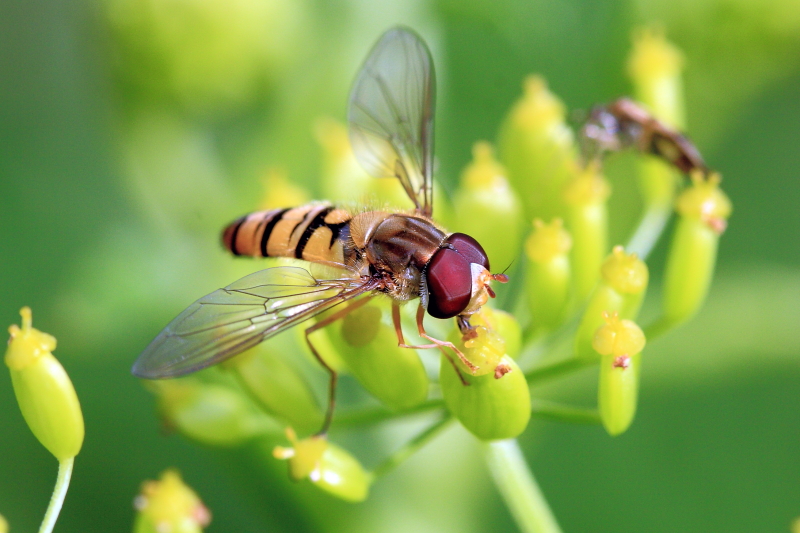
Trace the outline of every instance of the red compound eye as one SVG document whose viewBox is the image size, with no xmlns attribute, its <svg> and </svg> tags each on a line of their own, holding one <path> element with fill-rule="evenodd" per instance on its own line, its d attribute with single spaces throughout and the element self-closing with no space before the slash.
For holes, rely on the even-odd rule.
<svg viewBox="0 0 800 533">
<path fill-rule="evenodd" d="M 427 267 L 425 272 L 428 295 L 428 303 L 427 310 L 430 315 L 436 318 L 450 318 L 456 316 L 464 310 L 471 300 L 472 279 L 470 262 L 457 252 L 448 248 L 440 248 L 433 256 Z"/>
<path fill-rule="evenodd" d="M 462 233 L 454 233 L 447 238 L 445 242 L 451 246 L 470 263 L 475 263 L 483 265 L 488 270 L 490 270 L 488 258 L 483 248 L 474 238 Z"/>
</svg>

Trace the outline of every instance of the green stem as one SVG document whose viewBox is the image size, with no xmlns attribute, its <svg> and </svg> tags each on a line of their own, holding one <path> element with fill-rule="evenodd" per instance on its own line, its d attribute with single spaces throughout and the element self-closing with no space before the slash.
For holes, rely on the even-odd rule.
<svg viewBox="0 0 800 533">
<path fill-rule="evenodd" d="M 673 210 L 670 202 L 663 204 L 656 204 L 649 206 L 635 232 L 625 248 L 628 253 L 636 253 L 640 259 L 645 260 L 662 234 Z"/>
<path fill-rule="evenodd" d="M 74 456 L 60 461 L 57 479 L 50 501 L 49 505 L 39 530 L 39 533 L 51 533 L 61 510 L 70 482 L 74 461 Z"/>
<path fill-rule="evenodd" d="M 517 440 L 508 440 L 485 443 L 485 453 L 488 465 L 494 481 L 519 528 L 524 533 L 562 533 L 560 528 L 519 448 Z"/>
<path fill-rule="evenodd" d="M 452 416 L 448 415 L 440 419 L 430 426 L 428 428 L 391 455 L 374 469 L 372 473 L 374 478 L 378 478 L 386 474 L 395 468 L 434 438 L 454 420 Z"/>
<path fill-rule="evenodd" d="M 536 382 L 554 378 L 562 375 L 596 363 L 596 361 L 585 359 L 571 358 L 567 358 L 535 367 L 525 373 L 526 379 L 530 385 Z"/>
<path fill-rule="evenodd" d="M 532 399 L 532 416 L 560 421 L 587 424 L 601 424 L 601 419 L 597 409 L 593 409 L 573 407 L 544 400 Z"/>
<path fill-rule="evenodd" d="M 354 410 L 337 413 L 335 419 L 335 428 L 342 428 L 367 425 L 427 412 L 445 407 L 442 399 L 432 399 L 424 402 L 412 408 L 400 411 L 391 411 L 385 408 L 381 407 Z"/>
</svg>

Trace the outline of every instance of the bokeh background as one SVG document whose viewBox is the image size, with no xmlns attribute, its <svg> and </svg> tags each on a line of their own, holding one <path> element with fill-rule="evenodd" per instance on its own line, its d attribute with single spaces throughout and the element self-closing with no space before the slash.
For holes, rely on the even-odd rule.
<svg viewBox="0 0 800 533">
<path fill-rule="evenodd" d="M 0 17 L 0 324 L 18 323 L 18 308 L 31 305 L 35 325 L 59 338 L 58 355 L 76 384 L 86 418 L 87 436 L 59 524 L 58 531 L 126 531 L 132 526 L 132 501 L 141 481 L 175 465 L 215 514 L 210 531 L 505 531 L 514 526 L 484 467 L 473 438 L 456 427 L 375 486 L 366 504 L 346 504 L 285 480 L 285 465 L 264 461 L 265 449 L 215 450 L 161 431 L 151 395 L 128 373 L 132 361 L 160 328 L 190 302 L 255 267 L 230 261 L 217 244 L 218 230 L 235 216 L 256 207 L 264 176 L 275 169 L 318 191 L 322 152 L 313 130 L 320 116 L 344 121 L 347 92 L 360 62 L 381 31 L 398 22 L 413 26 L 433 49 L 439 80 L 436 142 L 439 180 L 452 189 L 476 139 L 494 140 L 500 123 L 529 73 L 541 73 L 570 109 L 585 109 L 631 91 L 623 68 L 635 27 L 657 23 L 684 52 L 688 130 L 712 167 L 720 170 L 735 213 L 722 240 L 717 279 L 701 316 L 646 348 L 638 419 L 626 434 L 610 439 L 601 428 L 534 420 L 519 440 L 565 532 L 786 531 L 800 512 L 800 205 L 800 4 L 789 0 L 472 1 L 260 0 L 99 0 L 87 2 L 1 0 Z M 32 437 L 19 414 L 7 374 L 0 371 L 0 509 L 15 531 L 34 531 L 43 514 L 56 474 L 56 463 Z M 349 448 L 363 457 L 398 446 L 393 436 L 403 428 L 346 437 Z M 592 382 L 589 375 L 552 386 L 579 388 Z M 650 264 L 657 280 L 664 251 L 661 243 Z"/>
</svg>

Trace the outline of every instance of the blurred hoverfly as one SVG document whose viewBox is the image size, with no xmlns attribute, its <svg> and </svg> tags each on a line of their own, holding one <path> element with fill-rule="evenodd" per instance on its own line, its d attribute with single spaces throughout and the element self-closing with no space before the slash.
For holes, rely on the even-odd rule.
<svg viewBox="0 0 800 533">
<path fill-rule="evenodd" d="M 666 125 L 654 117 L 639 104 L 629 98 L 620 98 L 606 105 L 595 107 L 581 129 L 580 136 L 583 155 L 586 160 L 595 159 L 610 151 L 618 151 L 633 147 L 641 152 L 658 156 L 676 167 L 682 172 L 688 174 L 697 170 L 707 175 L 708 170 L 697 148 L 682 134 Z"/>
<path fill-rule="evenodd" d="M 381 293 L 392 298 L 394 325 L 400 346 L 412 348 L 449 348 L 472 368 L 453 344 L 430 337 L 422 325 L 425 311 L 435 318 L 455 318 L 462 334 L 469 335 L 472 330 L 468 319 L 494 295 L 490 281 L 506 282 L 505 274 L 490 274 L 487 254 L 473 238 L 461 233 L 448 234 L 431 221 L 435 91 L 435 74 L 430 52 L 420 37 L 412 31 L 398 26 L 386 32 L 371 51 L 361 69 L 350 94 L 348 116 L 351 143 L 358 161 L 374 177 L 396 177 L 415 205 L 413 212 L 365 211 L 356 213 L 324 203 L 313 203 L 299 207 L 255 212 L 232 222 L 223 232 L 223 244 L 235 255 L 258 257 L 289 257 L 334 268 L 334 279 L 318 279 L 306 267 L 276 266 L 249 275 L 196 301 L 165 327 L 138 358 L 131 372 L 146 379 L 171 378 L 194 372 L 234 356 L 287 329 L 346 302 L 350 303 L 306 329 L 306 340 L 312 352 L 330 374 L 329 403 L 321 433 L 326 432 L 331 422 L 335 398 L 336 372 L 321 359 L 307 335 L 339 319 Z M 419 334 L 431 343 L 419 346 L 406 346 L 400 324 L 399 303 L 420 297 L 417 319 Z"/>
</svg>

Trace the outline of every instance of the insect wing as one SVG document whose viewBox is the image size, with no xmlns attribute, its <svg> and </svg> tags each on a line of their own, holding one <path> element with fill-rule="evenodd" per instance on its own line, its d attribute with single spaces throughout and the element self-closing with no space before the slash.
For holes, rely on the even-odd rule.
<svg viewBox="0 0 800 533">
<path fill-rule="evenodd" d="M 365 291 L 365 282 L 357 278 L 345 278 L 333 280 L 318 280 L 305 269 L 297 267 L 274 267 L 251 274 L 196 301 L 171 322 L 150 344 L 139 357 L 131 370 L 135 376 L 150 379 L 169 378 L 191 373 L 234 356 L 272 336 Z"/>
<path fill-rule="evenodd" d="M 356 157 L 367 172 L 376 177 L 397 177 L 419 212 L 429 217 L 432 209 L 432 175 L 434 134 L 435 74 L 430 52 L 422 39 L 410 29 L 396 27 L 387 31 L 373 48 L 361 69 L 350 94 L 348 115 L 351 143 Z"/>
</svg>

